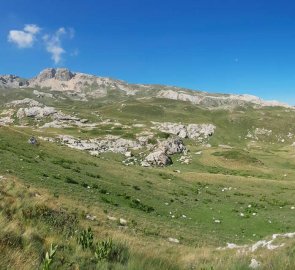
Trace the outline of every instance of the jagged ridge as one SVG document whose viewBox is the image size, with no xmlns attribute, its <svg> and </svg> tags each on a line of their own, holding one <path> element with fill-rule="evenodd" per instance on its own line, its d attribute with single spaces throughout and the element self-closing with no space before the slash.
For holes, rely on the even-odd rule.
<svg viewBox="0 0 295 270">
<path fill-rule="evenodd" d="M 257 106 L 279 106 L 289 108 L 294 108 L 287 104 L 276 101 L 267 101 L 263 100 L 258 97 L 251 95 L 217 94 L 211 94 L 206 92 L 194 91 L 188 89 L 159 85 L 152 85 L 132 84 L 119 80 L 91 75 L 78 72 L 73 72 L 65 68 L 49 68 L 42 71 L 34 78 L 27 80 L 14 75 L 6 75 L 0 76 L 0 88 L 48 88 L 52 90 L 67 92 L 72 94 L 78 96 L 81 101 L 86 101 L 90 98 L 99 98 L 107 96 L 108 92 L 112 90 L 117 90 L 126 95 L 163 98 L 174 100 L 187 101 L 197 105 L 213 108 L 240 106 L 251 104 Z"/>
</svg>

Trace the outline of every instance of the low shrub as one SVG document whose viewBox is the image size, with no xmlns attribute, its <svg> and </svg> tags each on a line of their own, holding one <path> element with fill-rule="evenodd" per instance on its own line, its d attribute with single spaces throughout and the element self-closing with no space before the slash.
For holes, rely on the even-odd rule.
<svg viewBox="0 0 295 270">
<path fill-rule="evenodd" d="M 133 199 L 130 204 L 130 207 L 141 210 L 142 211 L 149 213 L 154 211 L 155 209 L 152 207 L 144 204 L 138 200 L 137 199 Z"/>
<path fill-rule="evenodd" d="M 71 184 L 76 184 L 74 185 L 80 184 L 78 182 L 70 177 L 66 177 L 65 182 Z"/>
<path fill-rule="evenodd" d="M 112 263 L 119 263 L 124 264 L 128 261 L 129 257 L 129 251 L 127 247 L 125 245 L 121 244 L 116 244 L 111 240 L 113 239 L 108 239 L 108 240 L 97 243 L 96 247 L 95 248 L 95 257 L 98 261 L 102 261 L 105 260 Z"/>
<path fill-rule="evenodd" d="M 92 231 L 90 227 L 86 230 L 84 230 L 80 232 L 77 238 L 77 243 L 81 245 L 83 250 L 87 249 L 88 248 L 92 248 L 93 246 L 94 236 Z"/>
</svg>

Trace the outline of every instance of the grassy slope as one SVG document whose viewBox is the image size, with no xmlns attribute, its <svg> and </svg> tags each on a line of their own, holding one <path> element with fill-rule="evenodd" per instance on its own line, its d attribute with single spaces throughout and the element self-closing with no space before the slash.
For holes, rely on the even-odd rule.
<svg viewBox="0 0 295 270">
<path fill-rule="evenodd" d="M 38 148 L 27 144 L 28 137 L 33 133 L 48 136 L 51 132 L 68 133 L 78 136 L 92 136 L 117 132 L 108 128 L 103 128 L 93 133 L 85 131 L 81 134 L 74 130 L 57 130 L 33 131 L 29 128 L 0 128 L 0 174 L 17 182 L 17 188 L 11 188 L 12 192 L 20 192 L 22 185 L 29 185 L 35 190 L 39 190 L 41 194 L 52 207 L 66 206 L 69 212 L 73 211 L 79 213 L 80 226 L 84 227 L 90 224 L 94 229 L 99 239 L 110 235 L 119 241 L 126 241 L 132 252 L 132 258 L 126 266 L 115 266 L 130 269 L 137 269 L 139 261 L 143 263 L 141 269 L 155 269 L 158 264 L 160 269 L 187 268 L 192 264 L 199 269 L 203 266 L 213 266 L 217 269 L 237 269 L 249 263 L 249 257 L 234 257 L 226 252 L 215 254 L 214 249 L 218 246 L 224 246 L 227 241 L 240 244 L 255 242 L 273 233 L 294 231 L 293 198 L 295 188 L 294 175 L 294 150 L 287 146 L 291 141 L 281 144 L 272 136 L 257 143 L 256 147 L 250 146 L 244 138 L 251 127 L 261 127 L 272 129 L 275 134 L 294 132 L 293 122 L 294 114 L 277 108 L 265 109 L 257 111 L 250 108 L 235 110 L 231 112 L 223 110 L 210 111 L 195 107 L 187 103 L 155 99 L 139 100 L 132 99 L 110 103 L 107 99 L 99 102 L 94 101 L 87 104 L 68 100 L 45 103 L 55 106 L 70 113 L 74 106 L 81 116 L 98 122 L 98 117 L 91 113 L 98 110 L 100 117 L 115 119 L 124 124 L 145 123 L 149 126 L 151 120 L 191 123 L 214 123 L 218 129 L 210 142 L 214 148 L 204 149 L 187 139 L 193 158 L 191 165 L 183 165 L 177 162 L 166 168 L 143 168 L 139 166 L 125 167 L 122 163 L 123 157 L 115 154 L 104 154 L 97 158 L 82 152 L 70 149 L 64 146 L 43 142 Z M 83 269 L 91 260 L 91 254 L 78 255 L 82 252 L 75 246 L 74 241 L 70 240 L 69 246 L 75 249 L 77 259 L 64 250 L 66 265 L 72 260 Z M 51 236 L 53 242 L 59 243 L 65 239 L 38 223 L 42 236 L 46 240 L 42 247 L 47 247 Z M 122 231 L 116 222 L 108 221 L 107 215 L 128 219 L 128 228 Z M 26 92 L 6 93 L 5 102 L 17 98 L 28 96 Z M 260 259 L 274 266 L 280 260 L 274 254 L 273 262 L 262 252 Z M 5 230 L 12 226 L 2 210 L 1 225 Z M 85 220 L 85 212 L 98 216 L 98 221 L 92 223 Z M 167 237 L 174 237 L 182 241 L 179 246 L 168 243 Z M 278 251 L 277 256 L 294 266 L 293 256 L 283 257 Z M 219 143 L 235 146 L 235 150 L 226 150 L 218 147 Z M 22 222 L 18 207 L 12 223 Z M 29 199 L 24 199 L 20 208 L 27 206 Z M 201 156 L 193 155 L 198 149 L 203 151 Z M 221 192 L 224 187 L 233 187 L 230 191 Z M 133 204 L 136 199 L 140 199 L 141 205 Z M 33 263 L 40 264 L 40 255 Z M 221 220 L 220 224 L 214 222 L 214 218 Z M 32 249 L 28 248 L 28 252 L 37 253 Z M 18 197 L 15 202 L 20 206 Z M 180 169 L 181 173 L 173 172 Z M 137 132 L 132 129 L 127 132 Z M 241 218 L 240 213 L 246 214 Z"/>
</svg>

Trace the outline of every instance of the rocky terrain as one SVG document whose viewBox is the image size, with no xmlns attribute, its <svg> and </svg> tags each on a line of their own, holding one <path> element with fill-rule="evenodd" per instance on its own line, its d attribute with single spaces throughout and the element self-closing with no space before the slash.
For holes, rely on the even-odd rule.
<svg viewBox="0 0 295 270">
<path fill-rule="evenodd" d="M 125 97 L 131 96 L 135 99 L 157 98 L 184 101 L 191 103 L 196 106 L 203 106 L 207 108 L 226 109 L 243 106 L 268 107 L 278 106 L 285 108 L 292 109 L 289 105 L 276 102 L 264 101 L 254 96 L 244 95 L 214 95 L 203 92 L 180 89 L 173 87 L 149 85 L 132 85 L 122 81 L 75 72 L 62 68 L 55 69 L 51 68 L 43 70 L 37 77 L 27 80 L 12 75 L 0 76 L 2 89 L 14 88 L 32 92 L 32 98 L 25 98 L 4 103 L 5 110 L 1 110 L 0 125 L 11 125 L 15 124 L 26 125 L 28 119 L 32 119 L 35 126 L 43 129 L 54 128 L 64 129 L 73 127 L 84 128 L 89 130 L 112 124 L 109 119 L 92 122 L 88 119 L 78 117 L 74 111 L 69 115 L 54 107 L 45 105 L 42 100 L 47 99 L 60 102 L 65 99 L 77 100 L 84 103 L 89 100 L 104 99 L 113 91 L 121 93 L 123 101 Z M 173 163 L 170 155 L 181 153 L 186 149 L 182 141 L 178 139 L 191 139 L 200 144 L 207 145 L 217 128 L 213 123 L 191 123 L 187 124 L 168 122 L 159 122 L 151 121 L 148 127 L 142 123 L 134 124 L 135 128 L 142 128 L 141 132 L 136 136 L 136 140 L 130 140 L 109 136 L 87 140 L 80 140 L 76 138 L 60 134 L 59 137 L 65 145 L 81 150 L 88 150 L 93 156 L 106 151 L 124 154 L 132 150 L 143 148 L 149 152 L 144 156 L 138 157 L 138 162 L 145 166 L 165 166 Z M 270 137 L 273 131 L 262 128 L 257 128 L 245 134 L 245 139 L 257 140 L 261 137 Z M 156 132 L 160 132 L 176 136 L 174 141 L 162 139 L 149 145 L 148 140 L 154 139 Z M 129 129 L 130 127 L 117 122 L 111 128 L 122 128 Z M 280 135 L 276 135 L 277 139 L 282 142 L 286 140 Z M 126 104 L 122 103 L 120 110 L 124 110 Z M 293 135 L 290 131 L 287 138 L 292 139 Z M 149 136 L 140 136 L 145 133 Z M 184 158 L 187 164 L 189 159 Z"/>
</svg>

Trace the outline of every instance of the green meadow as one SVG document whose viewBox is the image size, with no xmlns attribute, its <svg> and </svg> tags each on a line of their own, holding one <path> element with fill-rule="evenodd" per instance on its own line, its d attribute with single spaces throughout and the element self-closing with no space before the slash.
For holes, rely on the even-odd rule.
<svg viewBox="0 0 295 270">
<path fill-rule="evenodd" d="M 74 128 L 59 129 L 55 128 L 41 129 L 36 127 L 44 122 L 30 119 L 20 125 L 0 127 L 0 224 L 0 269 L 199 269 L 205 270 L 230 269 L 249 269 L 250 260 L 254 258 L 261 262 L 260 269 L 295 269 L 295 239 L 283 239 L 284 246 L 273 250 L 262 248 L 254 252 L 240 253 L 236 250 L 219 250 L 230 242 L 239 245 L 251 245 L 260 240 L 269 239 L 273 234 L 295 232 L 295 222 L 295 147 L 291 146 L 295 139 L 286 136 L 289 132 L 295 134 L 295 112 L 277 107 L 256 109 L 250 106 L 231 109 L 207 109 L 184 102 L 144 97 L 140 99 L 115 96 L 86 102 L 73 101 L 67 98 L 52 100 L 33 98 L 47 105 L 95 122 L 111 119 L 109 123 L 92 129 Z M 150 129 L 153 122 L 211 123 L 216 126 L 215 134 L 209 139 L 210 147 L 189 139 L 183 139 L 191 159 L 190 165 L 179 162 L 180 155 L 172 155 L 173 164 L 166 167 L 142 167 L 138 164 L 127 166 L 122 162 L 125 158 L 122 154 L 104 153 L 96 157 L 87 152 L 72 149 L 62 144 L 39 140 L 39 145 L 31 145 L 27 142 L 30 136 L 55 137 L 60 134 L 66 134 L 85 139 L 114 135 L 134 139 L 138 133 Z M 30 90 L 1 91 L 0 108 L 4 109 L 7 102 L 32 96 Z M 272 130 L 270 135 L 259 135 L 257 141 L 246 136 L 256 128 Z M 46 268 L 46 253 L 50 254 L 51 243 L 56 249 Z M 155 139 L 162 138 L 165 134 L 155 131 Z M 121 123 L 124 127 L 113 127 L 116 122 Z M 132 124 L 143 124 L 145 127 L 133 127 Z M 127 224 L 120 224 L 120 218 L 125 220 Z M 168 238 L 178 239 L 177 244 Z"/>
</svg>

